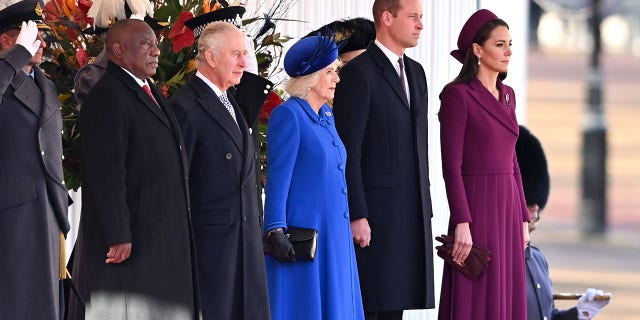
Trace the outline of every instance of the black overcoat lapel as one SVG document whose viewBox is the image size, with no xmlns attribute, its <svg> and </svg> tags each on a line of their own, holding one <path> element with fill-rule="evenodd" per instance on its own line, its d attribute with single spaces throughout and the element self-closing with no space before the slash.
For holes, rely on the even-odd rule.
<svg viewBox="0 0 640 320">
<path fill-rule="evenodd" d="M 13 79 L 11 85 L 14 90 L 14 97 L 30 110 L 36 117 L 41 117 L 42 99 L 42 95 L 39 89 L 34 81 L 24 72 L 20 71 Z"/>
<path fill-rule="evenodd" d="M 382 73 L 384 79 L 389 83 L 393 90 L 406 108 L 407 111 L 410 111 L 410 106 L 406 94 L 402 88 L 401 81 L 397 72 L 395 68 L 391 63 L 387 57 L 377 45 L 373 42 L 371 42 L 366 50 L 371 50 L 371 56 Z"/>
<path fill-rule="evenodd" d="M 223 129 L 231 138 L 238 150 L 242 153 L 243 151 L 243 136 L 239 129 L 239 125 L 235 122 L 220 100 L 215 94 L 213 90 L 209 87 L 202 80 L 195 76 L 194 76 L 189 80 L 189 84 L 198 95 L 197 99 L 196 99 L 200 107 L 204 109 Z M 239 120 L 240 111 L 236 105 L 236 116 Z"/>
</svg>

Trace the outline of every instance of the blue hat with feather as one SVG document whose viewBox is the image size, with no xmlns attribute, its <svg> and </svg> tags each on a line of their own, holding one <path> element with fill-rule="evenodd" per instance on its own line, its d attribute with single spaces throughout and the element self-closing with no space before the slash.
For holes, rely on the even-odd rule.
<svg viewBox="0 0 640 320">
<path fill-rule="evenodd" d="M 310 36 L 302 39 L 295 43 L 286 53 L 284 59 L 284 67 L 287 74 L 291 77 L 299 77 L 311 74 L 328 66 L 338 58 L 338 47 L 332 37 L 318 36 Z"/>
</svg>

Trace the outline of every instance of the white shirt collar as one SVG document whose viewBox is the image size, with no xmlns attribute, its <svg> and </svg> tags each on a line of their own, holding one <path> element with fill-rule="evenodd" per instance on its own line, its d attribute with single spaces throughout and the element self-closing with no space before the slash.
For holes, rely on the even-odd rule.
<svg viewBox="0 0 640 320">
<path fill-rule="evenodd" d="M 207 78 L 206 77 L 205 75 L 198 71 L 196 73 L 197 78 L 198 77 L 210 87 L 218 97 L 223 93 L 221 89 L 220 89 Z"/>
<path fill-rule="evenodd" d="M 33 79 L 35 79 L 35 72 L 33 67 L 32 67 L 30 72 L 28 73 L 24 73 Z"/>
<path fill-rule="evenodd" d="M 133 78 L 140 87 L 142 87 L 147 84 L 147 83 L 146 79 L 140 79 L 134 75 L 128 70 L 124 68 L 121 67 L 122 69 L 123 70 Z"/>
</svg>

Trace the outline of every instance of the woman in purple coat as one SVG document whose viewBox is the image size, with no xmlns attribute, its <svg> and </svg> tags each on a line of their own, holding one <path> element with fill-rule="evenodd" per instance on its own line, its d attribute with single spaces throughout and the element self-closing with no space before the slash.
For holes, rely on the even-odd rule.
<svg viewBox="0 0 640 320">
<path fill-rule="evenodd" d="M 439 319 L 478 319 L 505 320 L 526 318 L 526 298 L 524 250 L 529 238 L 527 224 L 529 218 L 523 193 L 519 169 L 515 153 L 515 145 L 519 130 L 515 114 L 516 100 L 512 89 L 501 82 L 506 76 L 511 52 L 511 40 L 507 24 L 488 10 L 480 10 L 473 14 L 463 27 L 458 40 L 458 48 L 451 53 L 463 66 L 457 78 L 445 86 L 440 96 L 441 102 L 440 112 L 443 173 L 450 208 L 449 235 L 455 239 L 452 253 L 453 261 L 463 264 L 474 244 L 492 251 L 489 269 L 474 281 L 449 265 L 445 265 L 443 277 L 439 315 Z"/>
</svg>

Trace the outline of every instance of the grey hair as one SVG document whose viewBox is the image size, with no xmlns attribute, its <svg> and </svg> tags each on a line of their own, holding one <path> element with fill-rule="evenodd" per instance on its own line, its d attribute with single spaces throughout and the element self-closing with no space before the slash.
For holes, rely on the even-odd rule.
<svg viewBox="0 0 640 320">
<path fill-rule="evenodd" d="M 317 84 L 320 77 L 320 73 L 324 71 L 324 68 L 320 70 L 305 76 L 297 77 L 293 77 L 288 80 L 285 84 L 285 90 L 290 96 L 299 98 L 306 99 L 310 89 Z"/>
<path fill-rule="evenodd" d="M 232 33 L 237 33 L 242 34 L 240 30 L 234 25 L 230 23 L 222 21 L 215 21 L 208 25 L 204 30 L 198 40 L 198 52 L 195 61 L 196 69 L 206 66 L 206 61 L 205 50 L 212 50 L 216 58 L 218 57 L 222 49 L 226 44 L 228 35 Z"/>
<path fill-rule="evenodd" d="M 334 65 L 340 68 L 341 64 L 340 60 L 336 60 L 330 64 L 326 67 L 324 67 L 319 70 L 308 75 L 303 76 L 299 77 L 291 77 L 285 84 L 285 90 L 290 96 L 305 99 L 307 98 L 310 88 L 314 87 L 318 83 L 321 73 L 324 72 L 327 67 Z"/>
</svg>

